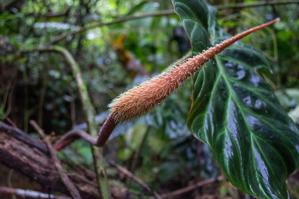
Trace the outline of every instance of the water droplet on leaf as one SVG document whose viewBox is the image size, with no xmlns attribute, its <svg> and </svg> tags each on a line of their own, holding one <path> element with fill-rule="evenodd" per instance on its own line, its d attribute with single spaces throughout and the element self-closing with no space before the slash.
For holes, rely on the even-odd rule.
<svg viewBox="0 0 299 199">
<path fill-rule="evenodd" d="M 242 80 L 246 75 L 246 74 L 245 70 L 241 70 L 237 71 L 237 74 L 236 75 L 238 80 Z"/>
<path fill-rule="evenodd" d="M 257 86 L 261 84 L 262 82 L 262 78 L 255 74 L 251 74 L 250 77 L 250 81 L 249 79 L 250 83 L 251 83 L 255 86 Z"/>
<path fill-rule="evenodd" d="M 235 78 L 238 78 L 236 79 L 241 80 L 245 78 L 246 76 L 246 72 L 243 66 L 237 63 L 226 61 L 225 63 L 224 61 L 224 66 L 225 66 L 229 74 Z"/>
<path fill-rule="evenodd" d="M 243 98 L 243 102 L 244 102 L 246 106 L 251 107 L 252 107 L 252 100 L 251 96 L 245 96 L 247 97 Z"/>
<path fill-rule="evenodd" d="M 265 107 L 265 103 L 262 101 L 258 99 L 255 101 L 254 108 L 259 110 Z"/>
</svg>

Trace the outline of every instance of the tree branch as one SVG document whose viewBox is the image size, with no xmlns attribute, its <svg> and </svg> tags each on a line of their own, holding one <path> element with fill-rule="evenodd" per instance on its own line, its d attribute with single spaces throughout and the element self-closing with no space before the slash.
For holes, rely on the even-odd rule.
<svg viewBox="0 0 299 199">
<path fill-rule="evenodd" d="M 53 164 L 46 146 L 41 141 L 33 139 L 28 135 L 20 130 L 0 122 L 0 162 L 10 168 L 24 175 L 40 184 L 43 188 L 56 192 L 62 193 L 69 196 L 69 193 Z M 97 199 L 101 198 L 98 192 L 96 180 L 92 171 L 86 171 L 93 174 L 88 176 L 81 172 L 68 171 L 67 175 L 76 186 L 82 198 L 87 199 Z M 112 198 L 126 198 L 128 191 L 115 186 L 110 186 Z"/>
<path fill-rule="evenodd" d="M 123 16 L 109 22 L 96 22 L 92 24 L 87 25 L 76 30 L 70 32 L 66 32 L 62 34 L 55 38 L 49 43 L 50 45 L 55 44 L 63 40 L 68 36 L 70 36 L 88 31 L 88 30 L 105 26 L 116 25 L 114 24 L 123 23 L 129 21 L 136 20 L 153 17 L 158 17 L 174 15 L 175 13 L 173 9 L 168 9 L 170 10 L 163 10 L 149 13 L 130 16 Z M 293 0 L 283 1 L 279 0 L 281 1 L 264 1 L 256 3 L 242 3 L 223 5 L 215 5 L 215 6 L 218 10 L 237 9 L 241 9 L 259 7 L 275 5 L 279 6 L 291 4 L 299 4 L 299 0 Z"/>
<path fill-rule="evenodd" d="M 142 180 L 129 171 L 129 170 L 122 166 L 117 164 L 113 161 L 109 161 L 109 164 L 114 167 L 121 173 L 127 177 L 131 179 L 141 186 L 144 189 L 155 197 L 155 199 L 162 199 L 160 195 L 154 191 Z"/>
<path fill-rule="evenodd" d="M 215 7 L 220 10 L 233 9 L 239 9 L 252 8 L 259 7 L 270 6 L 274 5 L 279 6 L 293 4 L 299 4 L 299 1 L 297 0 L 285 0 L 281 1 L 263 1 L 255 3 L 239 3 L 235 4 L 219 5 Z"/>
<path fill-rule="evenodd" d="M 68 190 L 73 199 L 81 199 L 81 198 L 80 194 L 75 186 L 68 176 L 66 174 L 60 162 L 57 157 L 57 153 L 56 151 L 51 144 L 49 139 L 48 139 L 43 131 L 38 125 L 35 121 L 30 121 L 31 125 L 34 127 L 46 144 L 50 153 L 52 161 L 54 162 L 54 166 L 55 166 L 59 174 L 62 181 Z"/>
<path fill-rule="evenodd" d="M 37 140 L 32 138 L 25 134 L 20 130 L 15 127 L 10 126 L 5 124 L 0 121 L 0 133 L 3 132 L 8 134 L 12 137 L 13 137 L 22 142 L 33 148 L 34 148 L 46 154 L 48 154 L 48 150 L 45 144 L 40 142 Z"/>
<path fill-rule="evenodd" d="M 91 29 L 92 29 L 105 26 L 114 25 L 116 24 L 134 20 L 142 19 L 152 17 L 158 17 L 172 15 L 174 14 L 174 12 L 171 8 L 170 10 L 165 10 L 154 12 L 144 14 L 129 16 L 120 17 L 112 21 L 108 22 L 96 22 L 92 24 L 86 25 L 85 27 L 81 27 L 80 29 L 70 32 L 66 32 L 60 35 L 56 38 L 49 43 L 51 44 L 55 44 L 64 39 L 68 36 L 85 32 Z"/>
<path fill-rule="evenodd" d="M 52 161 L 48 154 L 49 154 L 45 145 L 39 141 L 32 138 L 20 130 L 0 122 L 0 162 L 6 165 L 10 168 L 21 173 L 40 184 L 44 188 L 57 192 L 69 195 L 68 191 L 61 180 L 59 175 L 56 171 L 55 167 L 51 164 Z M 68 177 L 74 182 L 83 199 L 97 199 L 101 198 L 98 194 L 97 190 L 96 179 L 94 178 L 95 174 L 91 171 L 77 173 L 73 172 L 67 173 Z M 223 180 L 222 175 L 220 177 L 199 182 L 175 191 L 161 195 L 162 198 L 169 198 L 186 193 L 203 186 Z M 112 198 L 122 199 L 128 197 L 129 192 L 118 187 L 110 187 Z M 83 173 L 91 173 L 91 175 L 86 175 Z M 28 140 L 25 143 L 24 140 Z"/>
<path fill-rule="evenodd" d="M 51 194 L 44 193 L 31 190 L 28 190 L 16 188 L 4 187 L 0 187 L 0 193 L 5 194 L 13 195 L 18 196 L 22 198 L 42 199 L 70 199 L 69 197 L 61 196 L 55 196 Z"/>
<path fill-rule="evenodd" d="M 162 195 L 162 198 L 173 198 L 179 195 L 181 195 L 194 190 L 200 187 L 217 182 L 222 181 L 223 179 L 223 177 L 221 176 L 219 177 L 218 177 L 214 179 L 210 179 L 202 181 L 197 182 L 197 183 L 191 185 L 177 190 L 172 192 L 168 193 Z"/>
</svg>

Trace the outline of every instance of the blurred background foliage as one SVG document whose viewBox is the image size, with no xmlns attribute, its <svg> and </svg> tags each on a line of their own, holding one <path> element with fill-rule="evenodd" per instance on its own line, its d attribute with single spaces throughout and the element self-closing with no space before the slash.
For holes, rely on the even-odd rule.
<svg viewBox="0 0 299 199">
<path fill-rule="evenodd" d="M 100 125 L 107 115 L 107 106 L 112 99 L 125 90 L 157 73 L 161 72 L 174 62 L 189 52 L 190 45 L 176 15 L 162 11 L 172 9 L 171 1 L 159 0 L 41 0 L 1 0 L 0 8 L 0 119 L 13 124 L 28 132 L 34 132 L 28 124 L 30 120 L 35 120 L 49 133 L 53 132 L 58 136 L 75 127 L 86 128 L 83 111 L 76 83 L 69 66 L 61 56 L 53 53 L 41 53 L 33 51 L 25 54 L 19 53 L 24 50 L 41 48 L 54 44 L 62 46 L 69 50 L 79 65 L 97 114 L 97 120 Z M 121 124 L 115 131 L 113 137 L 104 149 L 104 155 L 107 160 L 112 160 L 125 167 L 147 183 L 152 189 L 161 192 L 167 192 L 181 188 L 202 180 L 218 176 L 220 173 L 213 161 L 209 151 L 202 143 L 194 139 L 186 126 L 186 119 L 189 108 L 193 82 L 188 81 L 179 90 L 152 112 L 141 118 Z M 242 3 L 257 3 L 261 1 L 247 0 L 210 0 L 211 4 L 218 6 L 218 23 L 231 34 L 280 16 L 281 20 L 272 30 L 267 29 L 254 34 L 243 41 L 262 51 L 271 62 L 273 71 L 271 85 L 275 90 L 280 101 L 293 119 L 299 123 L 299 4 L 270 5 L 248 8 L 230 8 L 224 6 Z M 184 194 L 193 198 L 246 198 L 225 181 L 209 185 Z M 92 169 L 92 154 L 89 145 L 79 140 L 59 155 L 64 161 Z M 108 178 L 121 183 L 139 196 L 144 194 L 143 188 L 116 172 L 112 167 L 108 167 Z M 297 180 L 294 176 L 289 182 L 293 198 L 299 198 L 299 188 Z M 151 12 L 149 17 L 133 20 L 135 16 L 140 16 Z"/>
</svg>

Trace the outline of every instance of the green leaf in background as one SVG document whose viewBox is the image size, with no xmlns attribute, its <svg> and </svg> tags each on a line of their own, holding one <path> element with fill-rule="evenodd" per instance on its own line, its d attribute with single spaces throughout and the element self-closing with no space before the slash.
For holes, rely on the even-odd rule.
<svg viewBox="0 0 299 199">
<path fill-rule="evenodd" d="M 284 199 L 289 198 L 285 182 L 288 176 L 299 164 L 299 130 L 283 110 L 269 85 L 255 72 L 269 67 L 266 59 L 257 51 L 252 48 L 243 45 L 239 42 L 217 56 L 199 71 L 194 78 L 193 99 L 188 122 L 191 129 L 201 140 L 208 144 L 228 180 L 243 191 L 259 198 L 272 199 Z M 223 31 L 215 25 L 215 10 L 203 0 L 172 0 L 176 11 L 181 19 L 192 44 L 193 52 L 195 54 L 224 39 Z"/>
</svg>

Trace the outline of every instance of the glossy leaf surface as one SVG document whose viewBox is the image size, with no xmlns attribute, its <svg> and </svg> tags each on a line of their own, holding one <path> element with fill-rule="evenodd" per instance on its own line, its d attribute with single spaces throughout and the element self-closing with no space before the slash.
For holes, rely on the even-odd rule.
<svg viewBox="0 0 299 199">
<path fill-rule="evenodd" d="M 238 42 L 208 63 L 195 75 L 191 109 L 188 122 L 192 132 L 209 146 L 227 178 L 230 182 L 243 191 L 259 198 L 272 199 L 282 199 L 289 198 L 285 182 L 288 176 L 299 164 L 299 130 L 283 110 L 270 87 L 257 72 L 263 70 L 269 70 L 269 63 L 259 52 Z M 181 19 L 192 44 L 194 54 L 199 53 L 210 46 L 224 39 L 223 32 L 215 23 L 215 10 L 203 0 L 173 0 L 174 7 Z"/>
</svg>

